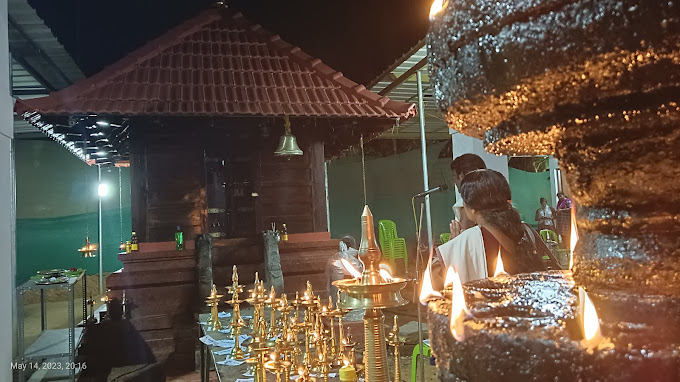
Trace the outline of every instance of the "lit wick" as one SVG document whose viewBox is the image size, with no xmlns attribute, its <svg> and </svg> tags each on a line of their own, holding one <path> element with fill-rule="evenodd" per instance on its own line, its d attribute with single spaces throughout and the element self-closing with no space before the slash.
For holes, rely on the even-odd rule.
<svg viewBox="0 0 680 382">
<path fill-rule="evenodd" d="M 578 235 L 575 216 L 575 208 L 573 207 L 571 208 L 570 241 L 570 246 L 569 267 L 570 271 L 573 267 L 573 261 L 574 251 L 576 244 L 578 240 Z"/>
<path fill-rule="evenodd" d="M 454 280 L 454 274 L 457 272 L 455 272 L 453 267 L 449 267 L 447 270 L 446 276 L 445 277 L 444 288 L 445 288 L 453 284 Z"/>
<path fill-rule="evenodd" d="M 585 290 L 581 287 L 579 287 L 579 304 L 578 315 L 581 326 L 583 336 L 582 345 L 589 349 L 596 349 L 602 340 L 602 336 L 599 323 L 599 319 L 594 305 Z"/>
<path fill-rule="evenodd" d="M 443 297 L 440 293 L 434 290 L 431 279 L 431 262 L 432 260 L 431 257 L 424 272 L 419 300 L 421 304 L 426 305 L 430 299 L 439 298 Z"/>
<path fill-rule="evenodd" d="M 431 6 L 430 12 L 429 15 L 429 19 L 431 20 L 443 9 L 444 3 L 443 5 L 443 0 L 434 0 Z"/>
<path fill-rule="evenodd" d="M 501 250 L 499 249 L 494 276 L 495 277 L 497 277 L 501 275 L 507 275 L 507 274 L 504 269 L 504 266 L 502 260 L 501 254 Z"/>
<path fill-rule="evenodd" d="M 350 274 L 353 278 L 357 279 L 361 279 L 362 275 L 362 273 L 357 270 L 350 262 L 345 259 L 341 259 L 341 262 L 344 267 Z"/>
<path fill-rule="evenodd" d="M 464 330 L 464 322 L 468 312 L 466 305 L 464 293 L 459 275 L 454 269 L 452 272 L 452 305 L 450 323 L 450 329 L 453 336 L 457 341 L 462 341 L 465 339 Z"/>
</svg>

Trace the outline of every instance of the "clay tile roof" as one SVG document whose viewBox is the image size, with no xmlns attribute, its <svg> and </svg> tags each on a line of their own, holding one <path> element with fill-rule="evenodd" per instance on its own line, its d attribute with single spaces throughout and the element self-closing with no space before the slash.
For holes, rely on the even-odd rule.
<svg viewBox="0 0 680 382">
<path fill-rule="evenodd" d="M 67 88 L 42 98 L 16 101 L 15 111 L 27 118 L 37 115 L 120 115 L 217 116 L 242 115 L 269 116 L 281 115 L 300 116 L 398 118 L 403 120 L 415 115 L 415 105 L 390 100 L 366 89 L 294 46 L 245 19 L 241 14 L 227 10 L 211 9 L 200 14 L 145 45 L 102 71 Z"/>
</svg>

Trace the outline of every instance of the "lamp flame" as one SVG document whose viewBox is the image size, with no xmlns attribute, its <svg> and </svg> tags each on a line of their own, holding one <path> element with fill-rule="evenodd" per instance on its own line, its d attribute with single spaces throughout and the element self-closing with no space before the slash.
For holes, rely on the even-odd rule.
<svg viewBox="0 0 680 382">
<path fill-rule="evenodd" d="M 445 288 L 448 286 L 453 284 L 454 280 L 454 274 L 456 273 L 453 268 L 454 267 L 449 267 L 446 274 L 445 279 L 444 286 Z"/>
<path fill-rule="evenodd" d="M 432 285 L 431 278 L 431 263 L 432 259 L 430 258 L 422 279 L 422 283 L 420 295 L 419 300 L 421 304 L 426 305 L 429 299 L 437 297 L 442 297 L 442 295 L 434 290 Z"/>
<path fill-rule="evenodd" d="M 384 282 L 389 283 L 393 281 L 394 280 L 389 269 L 390 268 L 385 265 L 381 264 L 381 269 L 379 269 L 379 273 L 382 278 Z"/>
<path fill-rule="evenodd" d="M 444 3 L 443 5 L 443 0 L 434 0 L 431 6 L 430 12 L 429 15 L 429 19 L 431 20 L 443 9 Z"/>
<path fill-rule="evenodd" d="M 453 269 L 452 300 L 452 306 L 450 322 L 450 329 L 453 336 L 457 341 L 462 341 L 465 339 L 464 330 L 464 323 L 465 317 L 468 311 L 466 307 L 464 292 L 460 278 L 457 272 Z"/>
<path fill-rule="evenodd" d="M 502 261 L 501 252 L 499 248 L 495 271 L 494 273 L 494 277 L 498 277 L 498 276 L 503 274 L 507 274 L 504 269 L 503 263 Z"/>
<path fill-rule="evenodd" d="M 346 270 L 350 273 L 353 278 L 361 278 L 362 274 L 348 261 L 345 259 L 341 259 L 341 262 Z"/>
<path fill-rule="evenodd" d="M 578 240 L 578 235 L 575 216 L 575 208 L 573 207 L 571 208 L 570 231 L 570 250 L 569 265 L 569 269 L 572 269 L 573 265 L 573 261 L 574 251 L 576 244 Z"/>
<path fill-rule="evenodd" d="M 596 347 L 601 340 L 601 332 L 597 313 L 593 303 L 585 290 L 581 287 L 579 287 L 579 307 L 580 317 L 582 321 L 582 328 L 585 344 L 589 347 Z"/>
</svg>

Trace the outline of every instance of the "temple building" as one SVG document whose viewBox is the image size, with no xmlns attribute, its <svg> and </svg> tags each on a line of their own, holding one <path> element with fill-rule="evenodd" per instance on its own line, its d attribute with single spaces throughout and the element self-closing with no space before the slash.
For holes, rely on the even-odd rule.
<svg viewBox="0 0 680 382">
<path fill-rule="evenodd" d="M 18 101 L 14 108 L 19 115 L 88 164 L 99 166 L 130 166 L 131 224 L 139 242 L 139 254 L 121 255 L 124 270 L 106 280 L 111 296 L 135 301 L 137 313 L 132 322 L 139 323 L 138 331 L 154 337 L 150 343 L 158 358 L 182 353 L 186 362 L 193 362 L 194 335 L 191 315 L 197 295 L 193 237 L 206 234 L 213 238 L 212 270 L 216 285 L 223 286 L 231 279 L 232 265 L 241 269 L 241 282 L 252 283 L 255 272 L 266 275 L 262 231 L 285 225 L 291 246 L 281 245 L 281 265 L 289 294 L 302 289 L 309 280 L 320 290 L 324 290 L 326 260 L 337 251 L 338 241 L 329 237 L 324 163 L 362 140 L 368 140 L 415 115 L 415 105 L 400 102 L 375 94 L 231 9 L 215 9 L 204 11 L 95 75 L 46 97 Z M 286 123 L 301 153 L 277 155 L 276 151 Z M 179 228 L 188 240 L 184 251 L 176 251 L 170 243 Z M 181 326 L 189 339 L 182 343 Z"/>
</svg>

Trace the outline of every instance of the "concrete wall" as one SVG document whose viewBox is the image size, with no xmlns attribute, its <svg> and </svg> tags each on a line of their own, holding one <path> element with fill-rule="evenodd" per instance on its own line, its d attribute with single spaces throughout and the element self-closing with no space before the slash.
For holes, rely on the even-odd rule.
<svg viewBox="0 0 680 382">
<path fill-rule="evenodd" d="M 458 133 L 456 134 L 452 134 L 452 145 L 453 158 L 469 153 L 475 154 L 481 157 L 484 161 L 487 167 L 487 168 L 495 170 L 501 173 L 508 179 L 508 156 L 491 154 L 485 151 L 481 140 Z M 456 189 L 456 197 L 460 197 L 460 193 Z"/>
<path fill-rule="evenodd" d="M 0 381 L 12 381 L 11 365 L 13 341 L 14 279 L 14 260 L 15 256 L 14 243 L 14 184 L 12 150 L 13 124 L 13 101 L 10 88 L 8 32 L 7 0 L 0 0 L 0 159 L 0 306 L 4 307 L 0 311 L 0 361 Z"/>
<path fill-rule="evenodd" d="M 56 143 L 48 140 L 15 140 L 17 200 L 16 204 L 17 282 L 23 282 L 37 271 L 43 269 L 82 267 L 90 274 L 98 274 L 98 258 L 81 258 L 77 250 L 84 245 L 85 236 L 89 234 L 91 243 L 98 243 L 98 198 L 97 194 L 98 176 L 96 167 L 87 165 Z M 121 238 L 121 219 L 119 197 L 118 168 L 102 169 L 102 181 L 108 185 L 109 192 L 102 202 L 103 238 L 103 267 L 105 272 L 117 270 L 123 265 L 116 259 Z M 123 240 L 129 240 L 132 229 L 130 225 L 130 198 L 129 169 L 121 168 Z"/>
</svg>

